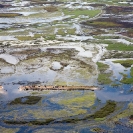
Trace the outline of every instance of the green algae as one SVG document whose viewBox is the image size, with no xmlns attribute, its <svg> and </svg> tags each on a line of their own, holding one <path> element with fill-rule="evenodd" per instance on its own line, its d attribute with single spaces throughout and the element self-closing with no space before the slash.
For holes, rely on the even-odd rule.
<svg viewBox="0 0 133 133">
<path fill-rule="evenodd" d="M 113 50 L 126 51 L 133 51 L 133 45 L 128 45 L 120 43 L 113 43 L 111 44 L 110 44 L 106 47 L 108 51 L 109 50 Z"/>
<path fill-rule="evenodd" d="M 133 60 L 117 60 L 112 62 L 116 63 L 120 63 L 122 66 L 127 67 L 131 67 L 132 63 L 133 65 Z"/>
<path fill-rule="evenodd" d="M 67 99 L 63 99 L 59 101 L 59 104 L 70 107 L 75 107 L 73 106 L 78 107 L 89 107 L 93 105 L 95 101 L 95 96 L 94 92 L 89 92 L 83 95 L 71 98 Z"/>
<path fill-rule="evenodd" d="M 115 111 L 116 107 L 116 103 L 113 101 L 107 101 L 106 105 L 99 110 L 94 113 L 91 117 L 95 119 L 98 118 L 103 118 L 109 115 Z"/>
<path fill-rule="evenodd" d="M 109 65 L 99 62 L 97 62 L 98 68 L 99 71 L 102 72 L 107 71 L 105 70 L 109 69 Z"/>
<path fill-rule="evenodd" d="M 107 72 L 105 71 L 109 69 L 109 66 L 106 64 L 99 62 L 97 62 L 99 72 L 100 72 L 98 76 L 98 82 L 102 83 L 103 84 L 109 84 L 113 81 L 109 78 L 113 75 L 112 74 L 111 72 Z"/>
<path fill-rule="evenodd" d="M 82 78 L 87 79 L 91 76 L 89 70 L 88 72 L 88 68 L 77 68 L 74 73 L 75 73 L 75 76 L 77 73 L 78 77 Z"/>
<path fill-rule="evenodd" d="M 114 41 L 101 39 L 102 40 L 98 40 L 97 43 L 100 44 L 108 44 L 108 46 L 106 46 L 107 51 L 108 50 L 112 50 L 123 51 L 133 51 L 133 45 L 129 44 L 131 45 L 127 45 L 123 43 L 115 42 Z"/>
<path fill-rule="evenodd" d="M 43 119 L 54 118 L 55 119 L 63 117 L 67 117 L 72 115 L 72 113 L 64 109 L 60 110 L 52 110 L 54 111 L 48 110 L 35 109 L 33 110 L 28 110 L 28 113 L 34 117 L 36 119 Z"/>
<path fill-rule="evenodd" d="M 41 97 L 37 96 L 27 96 L 23 97 L 17 98 L 15 100 L 10 102 L 10 105 L 21 104 L 26 104 L 30 105 L 38 103 L 41 99 Z M 23 100 L 24 98 L 24 102 Z"/>
<path fill-rule="evenodd" d="M 33 121 L 20 121 L 16 120 L 18 121 L 12 120 L 4 120 L 4 123 L 8 124 L 17 125 L 21 125 L 25 124 L 32 125 L 47 125 L 54 121 L 54 119 L 52 118 L 48 118 L 50 119 L 46 119 L 45 121 L 31 120 Z"/>
<path fill-rule="evenodd" d="M 118 114 L 114 117 L 113 116 L 112 120 L 117 121 L 122 118 L 129 118 L 132 114 L 133 116 L 133 103 L 129 103 L 127 109 L 126 109 Z M 132 122 L 132 121 L 131 120 L 131 122 Z"/>
<path fill-rule="evenodd" d="M 121 83 L 128 84 L 132 84 L 133 82 L 133 67 L 131 67 L 130 72 L 131 78 L 127 78 L 127 77 L 128 76 L 123 74 L 123 80 L 122 78 Z"/>
</svg>

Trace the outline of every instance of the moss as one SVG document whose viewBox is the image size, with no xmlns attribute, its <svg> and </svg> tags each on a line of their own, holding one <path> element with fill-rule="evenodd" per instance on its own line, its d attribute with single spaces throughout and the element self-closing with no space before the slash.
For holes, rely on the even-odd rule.
<svg viewBox="0 0 133 133">
<path fill-rule="evenodd" d="M 15 100 L 10 102 L 10 105 L 21 104 L 29 104 L 30 105 L 38 103 L 41 99 L 41 97 L 37 96 L 27 96 L 23 97 L 17 98 Z"/>
<path fill-rule="evenodd" d="M 115 111 L 116 107 L 116 103 L 113 101 L 107 101 L 106 105 L 102 108 L 94 113 L 91 117 L 95 119 L 98 118 L 103 118 L 109 115 Z"/>
<path fill-rule="evenodd" d="M 133 60 L 117 60 L 112 62 L 116 63 L 120 63 L 122 66 L 127 67 L 131 67 L 132 63 L 133 65 Z"/>
</svg>

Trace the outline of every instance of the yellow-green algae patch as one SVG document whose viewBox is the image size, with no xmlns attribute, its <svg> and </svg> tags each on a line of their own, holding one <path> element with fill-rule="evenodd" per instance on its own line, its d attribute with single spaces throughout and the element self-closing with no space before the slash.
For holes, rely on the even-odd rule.
<svg viewBox="0 0 133 133">
<path fill-rule="evenodd" d="M 58 109 L 53 110 L 49 109 L 47 110 L 43 109 L 39 108 L 41 109 L 37 109 L 31 110 L 33 109 L 28 109 L 28 114 L 35 118 L 40 119 L 46 119 L 50 118 L 57 119 L 57 118 L 73 116 L 82 114 L 86 114 L 87 112 L 87 110 L 82 108 L 84 107 L 88 108 L 94 104 L 95 100 L 95 96 L 94 92 L 88 91 L 84 91 L 84 95 L 83 93 L 82 95 L 83 92 L 79 91 L 66 91 L 62 92 L 60 96 L 53 98 L 52 98 L 49 100 L 53 103 L 59 104 L 60 106 L 64 106 L 64 108 L 62 109 L 56 110 Z"/>
<path fill-rule="evenodd" d="M 34 118 L 39 119 L 46 119 L 51 118 L 55 119 L 63 117 L 66 117 L 73 116 L 86 113 L 88 111 L 81 109 L 77 109 L 79 110 L 75 109 L 72 109 L 68 110 L 64 109 L 60 110 L 56 110 L 50 111 L 52 110 L 45 110 L 47 111 L 39 109 L 34 109 L 36 110 L 28 110 L 28 113 L 34 117 Z"/>
<path fill-rule="evenodd" d="M 99 70 L 98 81 L 99 82 L 103 84 L 111 84 L 111 82 L 112 82 L 110 78 L 112 75 L 112 73 L 111 72 L 107 72 L 105 71 L 109 69 L 109 65 L 99 62 L 97 62 L 98 70 Z"/>
<path fill-rule="evenodd" d="M 93 105 L 95 101 L 95 97 L 96 99 L 94 92 L 89 92 L 91 91 L 87 92 L 86 92 L 82 95 L 81 95 L 67 99 L 69 98 L 66 97 L 58 102 L 59 104 L 70 107 L 89 107 Z"/>
<path fill-rule="evenodd" d="M 0 133 L 15 133 L 19 131 L 19 128 L 9 128 L 1 127 L 0 125 Z"/>
<path fill-rule="evenodd" d="M 131 117 L 129 116 L 133 115 L 133 103 L 129 103 L 128 106 L 128 108 L 114 117 L 113 120 L 116 121 L 117 121 L 122 118 Z M 131 120 L 130 122 L 132 123 L 133 121 Z"/>
<path fill-rule="evenodd" d="M 131 60 L 117 60 L 112 62 L 116 63 L 120 63 L 122 66 L 127 67 L 131 67 L 132 63 L 133 65 L 133 60 L 129 59 Z"/>
</svg>

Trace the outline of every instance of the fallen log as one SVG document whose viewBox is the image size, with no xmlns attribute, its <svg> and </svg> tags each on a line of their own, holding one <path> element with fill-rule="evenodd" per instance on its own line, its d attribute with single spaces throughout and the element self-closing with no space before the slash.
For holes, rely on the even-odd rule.
<svg viewBox="0 0 133 133">
<path fill-rule="evenodd" d="M 20 86 L 19 89 L 24 91 L 33 90 L 43 91 L 44 90 L 69 90 L 67 91 L 74 90 L 90 90 L 95 91 L 93 90 L 98 90 L 99 88 L 95 86 L 48 86 L 44 85 L 46 86 L 40 85 L 42 86 L 36 85 L 32 85 L 28 86 Z"/>
</svg>

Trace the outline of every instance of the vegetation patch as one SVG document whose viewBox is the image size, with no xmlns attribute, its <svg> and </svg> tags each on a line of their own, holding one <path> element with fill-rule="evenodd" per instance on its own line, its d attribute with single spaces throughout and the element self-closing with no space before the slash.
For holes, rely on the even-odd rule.
<svg viewBox="0 0 133 133">
<path fill-rule="evenodd" d="M 133 45 L 127 45 L 120 43 L 112 43 L 110 44 L 106 47 L 108 51 L 109 50 L 113 50 L 126 51 L 133 51 Z"/>
<path fill-rule="evenodd" d="M 128 13 L 132 13 L 133 9 L 133 7 L 125 6 L 106 6 L 106 8 L 105 9 L 107 14 L 121 14 L 124 13 L 122 14 Z"/>
<path fill-rule="evenodd" d="M 95 20 L 91 20 L 84 22 L 82 22 L 82 24 L 92 26 L 98 28 L 121 28 L 119 27 L 127 28 L 131 28 L 133 25 L 131 22 L 128 22 L 120 21 L 120 19 L 113 17 L 108 17 L 106 18 L 99 18 Z"/>
<path fill-rule="evenodd" d="M 76 29 L 74 28 L 70 29 L 58 29 L 57 33 L 56 34 L 64 36 L 68 34 L 69 35 L 75 35 Z"/>
<path fill-rule="evenodd" d="M 37 96 L 27 96 L 23 97 L 17 98 L 15 100 L 10 102 L 10 105 L 21 104 L 26 104 L 30 105 L 38 103 L 41 99 L 41 97 Z"/>
<path fill-rule="evenodd" d="M 133 65 L 133 60 L 117 60 L 112 62 L 116 63 L 120 63 L 122 66 L 127 67 L 131 67 L 132 63 Z"/>
<path fill-rule="evenodd" d="M 101 39 L 119 39 L 121 37 L 117 36 L 94 36 L 94 38 Z M 101 31 L 101 34 L 103 34 L 103 31 Z"/>
<path fill-rule="evenodd" d="M 127 84 L 132 84 L 133 82 L 133 66 L 130 71 L 130 74 L 131 78 L 127 78 L 127 76 L 123 76 L 123 79 L 121 81 L 122 83 Z"/>
<path fill-rule="evenodd" d="M 107 101 L 106 105 L 98 111 L 95 112 L 91 117 L 95 118 L 93 119 L 99 118 L 103 118 L 109 115 L 115 111 L 116 107 L 116 103 L 113 101 Z"/>
<path fill-rule="evenodd" d="M 47 125 L 54 121 L 54 119 L 50 118 L 48 119 L 47 119 L 44 121 L 32 120 L 34 121 L 18 121 L 10 120 L 6 120 L 3 122 L 7 124 L 20 125 L 26 124 L 35 125 Z"/>
<path fill-rule="evenodd" d="M 129 117 L 133 118 L 131 117 L 133 114 L 133 103 L 129 103 L 127 109 L 123 111 L 116 115 L 113 119 L 115 121 L 117 121 L 122 118 L 128 118 L 126 117 L 131 118 Z"/>
<path fill-rule="evenodd" d="M 72 15 L 71 19 L 72 18 L 76 18 L 81 15 L 89 16 L 91 18 L 95 16 L 99 13 L 100 13 L 101 10 L 97 9 L 98 10 L 94 10 L 80 9 L 73 10 L 67 9 L 63 9 L 64 14 L 67 15 Z"/>
<path fill-rule="evenodd" d="M 59 101 L 59 104 L 71 107 L 88 107 L 94 104 L 95 100 L 95 96 L 94 92 L 90 92 L 82 96 L 78 96 L 73 98 L 65 99 Z"/>
<path fill-rule="evenodd" d="M 98 40 L 97 43 L 102 44 L 100 43 L 104 44 L 108 44 L 109 45 L 105 48 L 108 50 L 116 50 L 116 52 L 119 51 L 133 51 L 133 45 L 127 45 L 122 43 L 116 42 L 109 40 Z"/>
<path fill-rule="evenodd" d="M 133 38 L 133 29 L 128 29 L 127 32 L 120 33 L 123 35 Z"/>
<path fill-rule="evenodd" d="M 44 37 L 44 38 L 47 37 L 43 34 L 34 34 L 34 36 L 33 37 L 29 36 L 16 36 L 17 39 L 23 41 L 36 40 L 37 38 Z"/>
<path fill-rule="evenodd" d="M 20 16 L 23 14 L 15 13 L 0 13 L 0 17 L 3 18 L 1 17 L 6 17 L 10 18 Z"/>
<path fill-rule="evenodd" d="M 124 51 L 118 51 L 114 50 L 116 51 L 109 51 L 104 54 L 104 57 L 101 57 L 104 59 L 115 58 L 119 59 L 117 58 L 133 58 L 133 52 L 131 51 L 132 52 Z"/>
<path fill-rule="evenodd" d="M 91 21 L 83 22 L 83 24 L 96 27 L 103 28 L 111 28 L 122 27 L 122 24 L 114 23 L 116 22 L 107 21 L 93 20 L 95 21 Z"/>
<path fill-rule="evenodd" d="M 49 12 L 54 12 L 58 11 L 57 7 L 53 6 L 48 6 L 43 9 Z"/>
<path fill-rule="evenodd" d="M 110 72 L 106 72 L 109 68 L 110 67 L 106 64 L 99 62 L 97 62 L 99 72 L 100 72 L 98 76 L 98 82 L 102 83 L 103 84 L 110 84 L 112 82 L 110 78 L 112 75 L 112 73 Z"/>
<path fill-rule="evenodd" d="M 100 34 L 104 34 L 107 33 L 103 30 L 97 29 L 97 30 L 90 33 L 90 35 L 95 35 L 92 37 L 99 39 L 101 39 L 99 38 L 103 36 L 96 36 Z"/>
</svg>

